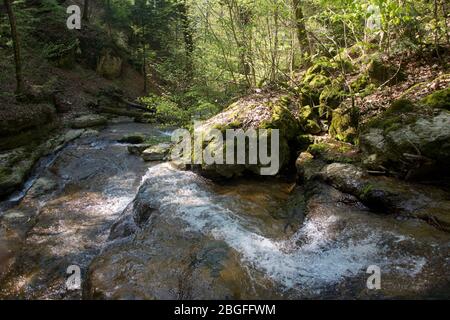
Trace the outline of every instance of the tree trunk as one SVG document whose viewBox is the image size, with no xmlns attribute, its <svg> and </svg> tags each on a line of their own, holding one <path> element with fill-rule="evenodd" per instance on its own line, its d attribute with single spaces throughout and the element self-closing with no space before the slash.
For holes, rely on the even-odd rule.
<svg viewBox="0 0 450 320">
<path fill-rule="evenodd" d="M 312 54 L 311 53 L 310 44 L 305 24 L 304 19 L 303 11 L 301 5 L 301 0 L 293 0 L 293 4 L 294 8 L 296 24 L 297 34 L 302 53 Z"/>
<path fill-rule="evenodd" d="M 21 58 L 19 38 L 18 37 L 15 16 L 11 4 L 11 0 L 4 0 L 4 2 L 7 12 L 9 19 L 11 32 L 12 42 L 13 40 L 14 54 L 17 86 L 16 91 L 17 94 L 23 93 L 24 89 L 22 74 L 22 69 Z"/>
<path fill-rule="evenodd" d="M 87 22 L 89 21 L 89 0 L 84 0 L 83 12 L 82 19 Z"/>
<path fill-rule="evenodd" d="M 185 46 L 187 62 L 186 69 L 189 78 L 193 77 L 193 67 L 194 69 L 192 57 L 194 51 L 194 47 L 193 36 L 191 27 L 188 14 L 188 6 L 185 0 L 184 0 L 179 3 L 179 12 L 181 20 L 183 34 Z"/>
</svg>

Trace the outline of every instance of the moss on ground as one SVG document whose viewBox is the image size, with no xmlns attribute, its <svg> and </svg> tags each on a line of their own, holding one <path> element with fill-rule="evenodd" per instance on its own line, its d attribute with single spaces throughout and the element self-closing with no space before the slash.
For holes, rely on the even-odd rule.
<svg viewBox="0 0 450 320">
<path fill-rule="evenodd" d="M 450 87 L 445 89 L 437 91 L 424 98 L 421 102 L 423 104 L 427 106 L 427 107 L 443 109 L 448 110 L 450 111 Z"/>
</svg>

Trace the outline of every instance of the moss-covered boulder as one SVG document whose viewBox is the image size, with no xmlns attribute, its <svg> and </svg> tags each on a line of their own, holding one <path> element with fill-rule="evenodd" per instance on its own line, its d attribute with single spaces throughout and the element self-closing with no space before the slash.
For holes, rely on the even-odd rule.
<svg viewBox="0 0 450 320">
<path fill-rule="evenodd" d="M 334 82 L 333 84 L 324 88 L 320 95 L 319 100 L 320 104 L 322 105 L 326 105 L 332 108 L 337 108 L 342 102 L 345 99 L 346 95 L 345 91 L 340 82 Z"/>
<path fill-rule="evenodd" d="M 322 137 L 316 137 L 314 143 L 309 146 L 307 150 L 309 153 L 313 155 L 315 159 L 321 161 L 325 163 L 332 163 L 336 162 L 349 163 L 358 162 L 360 159 L 358 149 L 353 145 L 339 141 L 328 136 Z"/>
<path fill-rule="evenodd" d="M 304 129 L 306 133 L 313 134 L 318 134 L 322 132 L 322 129 L 317 120 L 307 120 L 305 126 L 304 124 Z"/>
<path fill-rule="evenodd" d="M 357 123 L 352 114 L 351 109 L 345 110 L 341 109 L 337 109 L 333 111 L 332 120 L 329 131 L 330 135 L 338 140 L 345 142 L 353 143 L 357 137 Z"/>
<path fill-rule="evenodd" d="M 319 123 L 319 118 L 317 110 L 317 108 L 312 108 L 312 107 L 308 105 L 303 107 L 302 107 L 298 113 L 297 117 L 299 121 L 300 126 L 303 132 L 303 133 L 310 134 L 319 134 L 322 130 L 322 129 Z"/>
<path fill-rule="evenodd" d="M 394 103 L 385 113 L 369 122 L 363 130 L 359 140 L 361 148 L 365 155 L 365 164 L 374 169 L 388 170 L 403 177 L 420 179 L 424 178 L 429 179 L 432 175 L 441 176 L 448 174 L 450 161 L 450 112 L 446 110 L 433 109 L 422 104 L 416 105 L 407 100 L 399 100 Z"/>
<path fill-rule="evenodd" d="M 450 87 L 448 88 L 434 92 L 434 93 L 424 98 L 421 102 L 423 104 L 429 107 L 433 108 L 437 108 L 444 109 L 450 111 Z"/>
<path fill-rule="evenodd" d="M 203 140 L 203 151 L 207 150 L 210 155 L 218 155 L 223 154 L 223 164 L 206 164 L 203 158 L 200 162 L 193 151 L 192 159 L 193 167 L 203 174 L 210 177 L 225 177 L 229 178 L 241 175 L 245 172 L 261 175 L 261 169 L 269 167 L 269 165 L 261 163 L 259 155 L 255 154 L 258 158 L 256 162 L 249 159 L 250 144 L 249 139 L 245 139 L 245 159 L 238 160 L 235 153 L 235 158 L 233 163 L 226 162 L 226 149 L 227 139 L 227 129 L 241 130 L 246 133 L 253 128 L 258 136 L 257 143 L 260 150 L 259 139 L 263 132 L 259 129 L 265 129 L 268 136 L 266 140 L 269 149 L 268 156 L 272 156 L 270 148 L 274 129 L 278 129 L 279 137 L 279 158 L 278 156 L 279 166 L 274 174 L 290 162 L 292 150 L 294 152 L 300 130 L 300 124 L 286 100 L 280 95 L 257 94 L 242 99 L 231 105 L 221 113 L 202 123 L 194 129 L 195 135 Z M 216 138 L 212 132 L 219 133 L 222 140 Z M 236 148 L 239 139 L 234 139 Z"/>
</svg>

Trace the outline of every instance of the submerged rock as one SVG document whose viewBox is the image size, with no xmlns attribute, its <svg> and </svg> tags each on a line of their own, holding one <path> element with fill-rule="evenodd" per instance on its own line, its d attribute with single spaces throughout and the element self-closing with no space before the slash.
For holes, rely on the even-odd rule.
<svg viewBox="0 0 450 320">
<path fill-rule="evenodd" d="M 244 264 L 239 253 L 229 241 L 234 234 L 236 244 L 247 245 L 240 237 L 247 235 L 247 228 L 264 227 L 271 233 L 271 225 L 281 220 L 267 217 L 250 218 L 260 223 L 241 226 L 228 213 L 233 207 L 229 197 L 217 195 L 216 201 L 208 202 L 210 196 L 214 196 L 210 188 L 210 183 L 193 173 L 177 171 L 167 163 L 151 169 L 147 174 L 148 180 L 144 183 L 132 205 L 124 211 L 124 215 L 113 228 L 110 239 L 114 240 L 94 261 L 90 266 L 85 294 L 86 298 L 116 299 L 248 299 L 261 297 L 270 298 L 281 298 L 286 294 L 276 289 L 277 285 L 258 271 L 253 270 L 252 264 Z M 267 198 L 253 205 L 254 214 L 261 211 L 266 204 Z M 224 240 L 220 235 L 228 229 L 228 233 Z M 261 237 L 250 231 L 248 237 Z M 256 197 L 258 193 L 252 187 L 252 195 Z M 252 203 L 242 198 L 242 202 Z M 242 205 L 237 200 L 234 205 Z M 260 228 L 261 232 L 265 233 L 264 228 Z M 212 232 L 215 227 L 217 234 Z"/>
<path fill-rule="evenodd" d="M 137 144 L 129 146 L 128 147 L 128 152 L 133 155 L 140 156 L 143 152 L 145 150 L 151 147 L 153 145 L 149 144 Z"/>
<path fill-rule="evenodd" d="M 145 140 L 145 136 L 144 136 L 140 134 L 130 134 L 132 135 L 127 135 L 118 140 L 118 142 L 122 143 L 137 144 L 142 144 Z"/>
<path fill-rule="evenodd" d="M 32 187 L 29 191 L 28 194 L 33 197 L 38 197 L 46 194 L 50 192 L 55 190 L 58 186 L 58 183 L 54 180 L 47 177 L 42 177 L 35 181 L 35 182 Z"/>
</svg>

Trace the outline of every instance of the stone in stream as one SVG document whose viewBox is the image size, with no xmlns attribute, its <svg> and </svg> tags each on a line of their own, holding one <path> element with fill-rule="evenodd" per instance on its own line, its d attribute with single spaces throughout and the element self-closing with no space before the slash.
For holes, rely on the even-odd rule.
<svg viewBox="0 0 450 320">
<path fill-rule="evenodd" d="M 84 115 L 77 118 L 73 120 L 72 125 L 71 123 L 72 128 L 77 129 L 87 128 L 106 125 L 107 121 L 107 118 L 99 115 L 91 114 L 89 115 Z"/>
<path fill-rule="evenodd" d="M 171 146 L 171 144 L 167 143 L 162 143 L 155 145 L 144 150 L 141 155 L 145 162 L 146 161 L 162 161 L 166 159 L 170 150 Z"/>
<path fill-rule="evenodd" d="M 142 144 L 145 140 L 145 136 L 141 134 L 129 134 L 131 135 L 127 135 L 118 140 L 119 143 L 140 144 Z"/>
<path fill-rule="evenodd" d="M 151 147 L 153 145 L 149 144 L 136 144 L 127 147 L 128 152 L 133 155 L 140 156 L 143 152 L 145 150 Z"/>
</svg>

